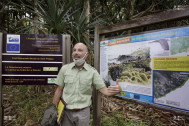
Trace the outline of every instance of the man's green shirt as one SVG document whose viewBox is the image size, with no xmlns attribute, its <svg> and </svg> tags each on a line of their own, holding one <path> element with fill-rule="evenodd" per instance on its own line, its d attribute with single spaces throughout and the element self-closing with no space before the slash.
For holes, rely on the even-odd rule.
<svg viewBox="0 0 189 126">
<path fill-rule="evenodd" d="M 91 66 L 86 63 L 84 65 L 80 70 L 78 70 L 74 63 L 69 63 L 71 64 L 64 65 L 60 70 L 56 80 L 56 84 L 60 86 L 64 87 L 62 96 L 65 101 L 67 104 L 67 109 L 78 109 L 87 107 L 91 105 L 92 87 L 93 84 L 97 90 L 104 87 L 105 85 L 98 72 Z"/>
</svg>

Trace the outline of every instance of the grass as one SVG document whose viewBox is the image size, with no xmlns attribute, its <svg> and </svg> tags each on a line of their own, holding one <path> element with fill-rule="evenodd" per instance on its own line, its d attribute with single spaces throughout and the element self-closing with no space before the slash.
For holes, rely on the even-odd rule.
<svg viewBox="0 0 189 126">
<path fill-rule="evenodd" d="M 105 115 L 103 114 L 101 118 L 102 119 L 101 122 L 102 122 L 101 125 L 104 126 L 146 126 L 143 122 L 139 121 L 135 121 L 128 119 L 127 119 L 123 116 L 124 115 L 118 112 L 114 112 L 109 115 Z"/>
<path fill-rule="evenodd" d="M 27 85 L 21 86 L 22 85 L 19 86 L 4 86 L 3 89 L 3 94 L 7 94 L 6 95 L 11 101 L 9 104 L 9 106 L 13 106 L 13 110 L 15 110 L 8 114 L 15 115 L 16 115 L 16 119 L 12 122 L 12 126 L 23 126 L 27 123 L 29 122 L 34 125 L 36 126 L 40 126 L 40 123 L 45 110 L 49 105 L 52 101 L 52 98 L 54 94 L 55 88 L 54 86 L 25 86 Z M 105 112 L 106 110 L 101 109 L 101 125 L 104 126 L 145 126 L 149 125 L 146 121 L 142 120 L 134 120 L 126 118 L 122 113 L 117 111 L 109 113 Z M 153 120 L 154 124 L 158 124 L 154 126 L 161 126 L 161 123 L 157 120 Z M 92 126 L 92 111 L 91 113 L 91 117 L 90 126 Z M 7 105 L 4 104 L 4 106 L 8 106 Z M 7 116 L 9 115 L 4 115 Z"/>
<path fill-rule="evenodd" d="M 23 85 L 25 86 L 18 85 L 20 86 L 10 86 L 11 88 L 8 86 L 5 87 L 7 91 L 5 92 L 11 94 L 12 94 L 11 100 L 11 104 L 9 105 L 13 106 L 14 110 L 13 114 L 17 115 L 16 118 L 15 122 L 14 120 L 14 125 L 21 126 L 26 125 L 24 124 L 28 121 L 32 121 L 34 124 L 34 122 L 39 123 L 42 117 L 45 110 L 52 101 L 52 99 L 53 93 L 46 93 L 48 92 L 44 90 L 36 91 L 36 87 L 39 88 L 36 86 L 29 86 Z M 54 87 L 49 87 L 52 88 Z"/>
</svg>

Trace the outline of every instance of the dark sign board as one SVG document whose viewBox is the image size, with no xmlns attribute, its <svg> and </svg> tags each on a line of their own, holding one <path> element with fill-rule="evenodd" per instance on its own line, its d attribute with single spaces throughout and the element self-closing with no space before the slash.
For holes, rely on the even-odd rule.
<svg viewBox="0 0 189 126">
<path fill-rule="evenodd" d="M 2 64 L 2 83 L 5 85 L 27 85 L 50 84 L 54 84 L 57 75 L 62 65 L 62 35 L 52 35 L 22 34 L 18 35 L 14 34 L 4 34 L 3 37 L 3 43 Z"/>
<path fill-rule="evenodd" d="M 3 39 L 3 53 L 11 53 L 28 54 L 62 54 L 62 36 L 60 35 L 51 35 L 33 34 L 22 34 L 18 35 L 8 34 L 4 34 Z"/>
<path fill-rule="evenodd" d="M 57 73 L 61 67 L 62 65 L 59 63 L 48 63 L 50 62 L 46 63 L 47 62 L 41 63 L 43 62 L 39 63 L 24 63 L 26 62 L 22 63 L 21 62 L 19 63 L 3 63 L 2 66 L 2 70 L 3 74 L 16 75 L 22 75 L 20 74 L 25 75 L 57 75 Z"/>
<path fill-rule="evenodd" d="M 37 55 L 34 56 L 30 55 L 24 56 L 26 55 L 17 55 L 13 54 L 15 55 L 5 54 L 2 56 L 2 60 L 5 61 L 17 61 L 15 62 L 20 61 L 26 61 L 33 62 L 33 61 L 37 62 L 35 61 L 48 62 L 46 63 L 51 62 L 61 62 L 62 60 L 62 56 L 50 55 L 37 56 Z"/>
<path fill-rule="evenodd" d="M 15 76 L 4 76 L 2 79 L 2 83 L 8 85 L 27 85 L 25 84 L 30 85 L 39 85 L 50 84 L 54 84 L 55 80 L 56 80 L 56 76 L 17 76 L 13 75 Z"/>
</svg>

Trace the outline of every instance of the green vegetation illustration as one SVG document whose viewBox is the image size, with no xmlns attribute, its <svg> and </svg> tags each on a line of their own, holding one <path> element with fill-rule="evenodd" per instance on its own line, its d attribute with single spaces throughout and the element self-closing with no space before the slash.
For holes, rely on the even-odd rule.
<svg viewBox="0 0 189 126">
<path fill-rule="evenodd" d="M 144 48 L 140 48 L 132 53 L 128 55 L 120 55 L 116 58 L 112 59 L 109 59 L 108 66 L 108 77 L 114 81 L 119 78 L 119 82 L 125 82 L 133 84 L 148 85 L 152 84 L 151 83 L 151 71 L 152 71 L 150 67 L 151 58 L 150 57 L 150 48 L 148 47 Z"/>
</svg>

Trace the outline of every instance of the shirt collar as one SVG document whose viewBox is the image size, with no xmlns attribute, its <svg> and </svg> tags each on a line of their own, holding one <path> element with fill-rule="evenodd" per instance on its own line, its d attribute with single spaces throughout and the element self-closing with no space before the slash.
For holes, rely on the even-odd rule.
<svg viewBox="0 0 189 126">
<path fill-rule="evenodd" d="M 89 67 L 87 63 L 85 61 L 83 68 L 82 66 L 82 70 L 84 67 L 85 70 L 89 70 Z M 71 63 L 71 68 L 76 68 L 76 67 L 74 62 Z"/>
</svg>

